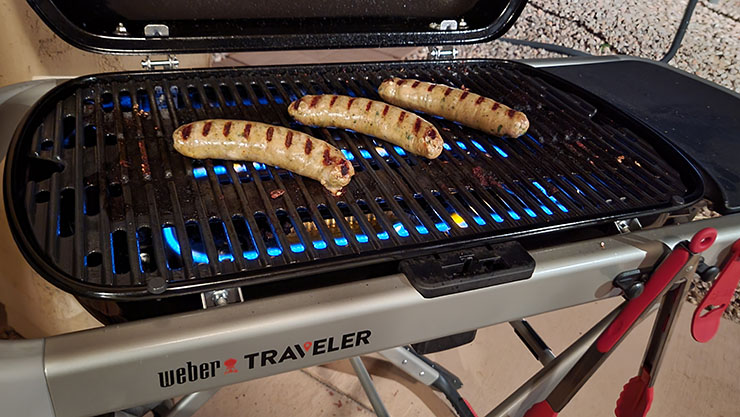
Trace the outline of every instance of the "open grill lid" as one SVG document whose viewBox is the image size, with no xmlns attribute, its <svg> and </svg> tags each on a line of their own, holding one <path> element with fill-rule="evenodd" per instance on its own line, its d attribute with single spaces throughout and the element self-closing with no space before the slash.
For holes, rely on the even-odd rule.
<svg viewBox="0 0 740 417">
<path fill-rule="evenodd" d="M 27 0 L 31 6 L 53 31 L 72 45 L 89 51 L 120 54 L 221 52 L 232 51 L 410 46 L 469 43 L 493 39 L 502 35 L 515 22 L 527 0 L 402 0 L 314 0 L 309 2 L 286 0 L 259 0 L 246 2 L 190 0 L 186 2 L 170 0 L 151 2 L 143 0 L 113 0 L 102 2 L 79 0 Z"/>
</svg>

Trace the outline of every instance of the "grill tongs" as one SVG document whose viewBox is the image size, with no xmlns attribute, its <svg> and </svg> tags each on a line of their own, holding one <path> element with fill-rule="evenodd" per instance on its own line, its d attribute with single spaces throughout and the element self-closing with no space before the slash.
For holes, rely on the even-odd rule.
<svg viewBox="0 0 740 417">
<path fill-rule="evenodd" d="M 653 398 L 653 387 L 667 342 L 674 326 L 676 317 L 689 289 L 691 280 L 702 260 L 700 253 L 708 249 L 716 241 L 717 231 L 712 228 L 705 228 L 696 233 L 691 240 L 678 243 L 654 271 L 645 285 L 641 294 L 624 303 L 621 310 L 614 319 L 543 401 L 535 404 L 526 412 L 525 417 L 537 417 L 556 416 L 568 403 L 636 324 L 650 312 L 655 303 L 662 298 L 650 339 L 639 375 L 629 381 L 625 386 L 617 402 L 616 417 L 627 417 L 646 416 Z"/>
</svg>

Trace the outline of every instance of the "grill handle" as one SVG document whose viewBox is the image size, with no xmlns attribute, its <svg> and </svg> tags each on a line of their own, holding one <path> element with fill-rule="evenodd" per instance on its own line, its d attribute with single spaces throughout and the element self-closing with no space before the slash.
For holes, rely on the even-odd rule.
<svg viewBox="0 0 740 417">
<path fill-rule="evenodd" d="M 400 272 L 404 273 L 416 290 L 425 298 L 432 298 L 525 279 L 531 277 L 535 267 L 535 261 L 520 243 L 514 241 L 507 242 L 445 252 L 412 258 L 400 262 L 399 267 Z"/>
</svg>

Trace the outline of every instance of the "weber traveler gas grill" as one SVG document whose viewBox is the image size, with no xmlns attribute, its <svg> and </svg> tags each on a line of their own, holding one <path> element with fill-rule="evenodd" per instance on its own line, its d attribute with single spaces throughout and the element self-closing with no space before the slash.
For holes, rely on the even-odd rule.
<svg viewBox="0 0 740 417">
<path fill-rule="evenodd" d="M 39 98 L 18 124 L 6 155 L 3 188 L 8 225 L 24 258 L 43 279 L 72 294 L 107 327 L 48 338 L 0 343 L 0 403 L 15 414 L 71 416 L 100 414 L 187 395 L 171 413 L 205 401 L 217 387 L 346 358 L 351 360 L 379 415 L 385 412 L 358 355 L 376 352 L 445 394 L 460 415 L 473 415 L 456 392 L 454 378 L 421 355 L 470 342 L 478 328 L 508 321 L 545 367 L 490 415 L 549 415 L 561 409 L 635 324 L 658 307 L 662 325 L 655 328 L 642 372 L 619 397 L 623 414 L 649 406 L 655 375 L 675 315 L 696 272 L 715 284 L 694 320 L 694 336 L 703 342 L 711 338 L 737 281 L 740 231 L 740 169 L 732 159 L 738 150 L 740 96 L 660 63 L 624 57 L 563 59 L 528 62 L 441 59 L 414 62 L 176 70 L 175 53 L 318 48 L 447 45 L 492 39 L 506 32 L 523 8 L 525 1 L 387 2 L 271 2 L 267 4 L 109 2 L 104 5 L 37 0 L 28 2 L 54 31 L 73 45 L 101 53 L 170 54 L 166 60 L 145 59 L 149 71 L 91 75 L 64 82 Z M 518 138 L 491 136 L 445 119 L 428 117 L 446 140 L 441 157 L 431 161 L 355 131 L 306 127 L 289 118 L 287 104 L 306 94 L 338 94 L 378 99 L 377 86 L 392 75 L 466 88 L 525 112 L 532 124 L 527 134 Z M 188 159 L 173 150 L 171 134 L 179 125 L 208 118 L 244 119 L 291 127 L 327 141 L 343 152 L 357 172 L 341 196 L 332 196 L 317 182 L 260 162 Z M 523 318 L 612 296 L 624 296 L 626 301 L 556 359 Z M 699 207 L 708 204 L 724 216 L 691 223 Z M 444 57 L 448 51 L 440 46 L 433 55 Z"/>
</svg>

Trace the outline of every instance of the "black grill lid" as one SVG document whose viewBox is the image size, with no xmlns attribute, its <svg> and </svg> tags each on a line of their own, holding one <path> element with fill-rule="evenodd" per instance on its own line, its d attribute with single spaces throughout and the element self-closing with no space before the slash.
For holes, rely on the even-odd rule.
<svg viewBox="0 0 740 417">
<path fill-rule="evenodd" d="M 404 0 L 314 0 L 309 2 L 288 0 L 259 0 L 246 2 L 191 0 L 186 2 L 171 0 L 152 2 L 144 0 L 112 0 L 104 2 L 81 0 L 28 0 L 29 4 L 58 35 L 76 47 L 95 52 L 127 54 L 188 52 L 198 52 L 400 46 L 463 43 L 482 41 L 499 37 L 511 26 L 525 5 L 527 0 Z M 455 21 L 456 30 L 439 30 L 442 21 Z"/>
</svg>

